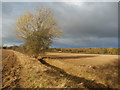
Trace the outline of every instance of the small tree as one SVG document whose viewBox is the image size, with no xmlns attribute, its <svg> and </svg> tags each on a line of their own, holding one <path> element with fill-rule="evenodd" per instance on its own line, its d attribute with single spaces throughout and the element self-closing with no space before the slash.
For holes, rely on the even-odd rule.
<svg viewBox="0 0 120 90">
<path fill-rule="evenodd" d="M 25 42 L 24 46 L 25 46 L 27 51 L 29 55 L 35 55 L 33 56 L 38 57 L 39 53 L 44 53 L 49 47 L 50 45 L 51 47 L 54 38 L 58 38 L 59 37 L 61 32 L 59 31 L 57 31 L 57 26 L 56 21 L 53 16 L 53 13 L 51 9 L 41 8 L 43 9 L 38 9 L 37 11 L 33 12 L 27 11 L 21 16 L 20 17 L 18 20 L 16 26 L 17 24 L 17 30 L 16 28 L 18 36 L 18 38 L 19 36 L 21 40 L 22 38 Z"/>
</svg>

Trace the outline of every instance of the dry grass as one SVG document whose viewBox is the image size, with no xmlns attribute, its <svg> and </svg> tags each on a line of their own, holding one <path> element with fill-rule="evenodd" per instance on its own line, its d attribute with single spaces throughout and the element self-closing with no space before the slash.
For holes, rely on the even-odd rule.
<svg viewBox="0 0 120 90">
<path fill-rule="evenodd" d="M 56 88 L 83 88 L 87 90 L 94 88 L 106 88 L 107 86 L 107 84 L 103 81 L 107 79 L 100 80 L 102 76 L 102 75 L 98 74 L 97 73 L 101 71 L 103 68 L 106 72 L 107 70 L 106 68 L 106 70 L 102 67 L 98 69 L 97 67 L 97 69 L 92 66 L 93 67 L 89 67 L 86 65 L 82 65 L 84 64 L 78 65 L 80 66 L 74 64 L 70 62 L 69 63 L 60 60 L 47 59 L 45 60 L 51 64 L 43 64 L 37 60 L 33 59 L 35 58 L 30 58 L 30 57 L 18 52 L 10 50 L 7 50 L 3 52 L 3 82 L 4 80 L 3 87 L 4 89 L 17 88 Z M 114 81 L 116 76 L 113 77 L 113 79 Z M 97 77 L 101 76 L 100 78 Z M 72 55 L 71 53 L 70 57 Z M 65 56 L 67 55 L 62 55 Z M 93 58 L 95 57 L 90 57 Z M 112 84 L 115 82 L 111 83 Z M 14 72 L 14 76 L 13 74 Z M 114 72 L 114 69 L 113 70 Z M 7 79 L 8 78 L 10 79 Z"/>
<path fill-rule="evenodd" d="M 12 51 L 5 51 L 3 55 L 3 61 L 8 60 L 2 64 L 5 66 L 6 66 L 6 64 L 10 65 L 14 65 L 15 66 L 4 67 L 3 68 L 3 73 L 6 73 L 7 73 L 7 77 L 5 74 L 3 74 L 3 86 L 2 88 L 4 89 L 17 88 L 21 87 L 19 88 L 66 88 L 70 87 L 73 88 L 77 87 L 80 88 L 84 88 L 84 86 L 79 83 L 76 82 L 70 79 L 66 78 L 66 75 L 65 75 L 60 72 L 59 72 L 53 68 L 49 67 L 44 65 L 32 58 L 29 58 L 29 57 L 22 54 L 18 52 Z M 22 69 L 21 70 L 16 67 L 17 65 L 18 67 L 17 61 L 11 61 L 14 59 L 7 59 L 8 56 L 12 58 L 13 58 L 11 53 L 12 53 L 15 52 L 13 53 L 17 56 L 17 60 L 15 57 L 14 60 L 16 60 L 20 61 L 19 64 L 23 67 L 21 67 Z M 19 82 L 17 82 L 14 80 L 12 80 L 16 77 L 12 76 L 11 75 L 11 73 L 16 73 L 16 74 L 20 75 L 19 80 Z M 11 70 L 14 68 L 15 70 L 19 70 L 18 72 Z M 18 79 L 17 76 L 16 79 Z M 10 83 L 14 83 L 14 85 L 13 84 Z M 16 85 L 17 83 L 17 86 L 14 86 Z M 8 53 L 9 55 L 6 54 Z M 5 79 L 8 78 L 10 79 Z M 12 72 L 10 73 L 8 72 Z M 10 62 L 12 63 L 9 63 Z"/>
<path fill-rule="evenodd" d="M 17 60 L 17 58 L 14 54 L 13 52 L 7 51 L 3 51 L 2 58 L 2 64 L 3 68 L 2 73 L 2 88 L 6 89 L 6 88 L 10 89 L 9 88 L 19 87 L 18 83 L 19 83 L 20 78 L 20 74 L 21 66 Z"/>
<path fill-rule="evenodd" d="M 104 65 L 103 66 L 98 68 L 98 69 L 95 73 L 96 75 L 102 79 L 105 83 L 107 85 L 110 87 L 117 88 L 119 87 L 118 78 L 119 78 L 118 75 L 118 70 L 120 70 L 118 67 L 118 61 L 115 61 L 110 64 Z M 100 74 L 100 72 L 101 72 L 101 73 Z"/>
<path fill-rule="evenodd" d="M 59 54 L 59 57 L 68 57 L 73 56 L 71 57 L 76 57 L 80 56 L 79 58 L 75 58 L 73 59 L 69 58 L 69 59 L 64 58 L 60 59 L 59 58 L 53 59 L 46 59 L 47 62 L 66 71 L 66 72 L 79 77 L 83 77 L 89 80 L 92 80 L 98 82 L 96 83 L 101 83 L 109 87 L 113 88 L 117 88 L 118 86 L 118 55 L 106 55 L 90 54 L 80 54 L 64 53 L 48 53 L 48 55 L 54 55 L 54 57 L 58 57 Z M 94 56 L 95 57 L 90 57 L 90 56 Z"/>
</svg>

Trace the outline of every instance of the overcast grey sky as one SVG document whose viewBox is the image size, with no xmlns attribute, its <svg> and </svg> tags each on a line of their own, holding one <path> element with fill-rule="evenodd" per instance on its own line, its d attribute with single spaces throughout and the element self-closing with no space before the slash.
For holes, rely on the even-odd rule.
<svg viewBox="0 0 120 90">
<path fill-rule="evenodd" d="M 55 39 L 52 47 L 76 48 L 80 48 L 97 47 L 117 47 L 118 43 L 118 3 L 116 2 L 80 2 L 74 3 L 76 2 L 67 3 L 69 2 L 43 2 L 45 3 L 39 2 L 34 3 L 32 2 L 10 2 L 3 2 L 2 7 L 2 20 L 3 18 L 2 27 L 2 36 L 3 44 L 8 45 L 14 45 L 23 43 L 24 42 L 18 39 L 17 40 L 15 29 L 15 22 L 16 22 L 20 15 L 22 15 L 24 11 L 28 10 L 33 11 L 37 8 L 39 7 L 52 8 L 54 12 L 55 18 L 57 19 L 58 25 L 62 28 L 63 32 L 63 34 L 62 38 L 58 39 Z"/>
</svg>

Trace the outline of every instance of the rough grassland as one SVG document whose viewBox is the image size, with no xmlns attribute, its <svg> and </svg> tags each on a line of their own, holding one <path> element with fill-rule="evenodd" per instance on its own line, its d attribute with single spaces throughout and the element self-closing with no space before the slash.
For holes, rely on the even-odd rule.
<svg viewBox="0 0 120 90">
<path fill-rule="evenodd" d="M 118 55 L 107 55 L 91 54 L 81 54 L 65 53 L 47 53 L 47 56 L 48 54 L 50 58 L 46 59 L 46 63 L 47 62 L 50 64 L 60 68 L 64 70 L 64 71 L 68 73 L 79 77 L 83 77 L 89 80 L 92 80 L 98 82 L 96 83 L 101 83 L 108 86 L 109 87 L 114 88 L 118 88 L 118 68 L 119 70 L 118 65 Z"/>
<path fill-rule="evenodd" d="M 84 86 L 77 82 L 72 80 L 69 76 L 69 78 L 66 78 L 66 75 L 62 74 L 62 72 L 60 72 L 52 68 L 42 64 L 34 59 L 24 55 L 18 52 L 13 51 L 9 50 L 5 50 L 4 52 L 3 50 L 3 72 L 2 70 L 3 76 L 3 83 L 2 87 L 3 89 L 18 88 L 60 88 L 75 87 L 84 88 Z"/>
<path fill-rule="evenodd" d="M 48 58 L 50 59 L 44 59 L 48 62 L 41 62 L 23 54 L 12 50 L 3 50 L 2 59 L 3 68 L 2 73 L 2 79 L 3 83 L 2 87 L 3 89 L 18 88 L 83 88 L 87 90 L 89 90 L 95 88 L 108 88 L 108 86 L 106 83 L 102 82 L 98 79 L 94 80 L 96 79 L 87 78 L 88 74 L 91 75 L 91 71 L 89 74 L 87 71 L 90 71 L 85 67 L 81 65 L 80 64 L 79 68 L 77 64 L 76 67 L 70 61 L 69 63 L 65 62 L 65 63 L 60 61 L 62 60 L 58 57 L 59 59 L 55 60 Z M 81 71 L 80 73 L 77 69 L 82 70 L 82 69 L 85 70 L 86 68 L 86 72 Z M 66 68 L 61 68 L 61 64 L 62 65 L 65 67 L 69 66 L 68 67 L 68 71 Z M 95 72 L 93 69 L 89 69 L 91 70 Z M 96 77 L 97 77 L 96 73 L 94 73 Z M 48 61 L 51 61 L 51 64 L 49 64 L 50 62 Z M 100 68 L 102 69 L 103 68 L 104 70 L 104 67 Z M 95 68 L 93 67 L 92 67 L 90 68 Z M 74 69 L 74 73 L 73 71 Z M 53 63 L 54 62 L 56 63 Z M 99 81 L 96 81 L 97 80 Z"/>
</svg>

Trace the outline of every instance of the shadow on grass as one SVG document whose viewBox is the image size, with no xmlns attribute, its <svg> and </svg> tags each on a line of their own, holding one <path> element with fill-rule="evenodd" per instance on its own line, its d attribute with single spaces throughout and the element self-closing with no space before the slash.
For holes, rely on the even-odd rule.
<svg viewBox="0 0 120 90">
<path fill-rule="evenodd" d="M 37 59 L 43 64 L 47 66 L 53 68 L 51 69 L 55 69 L 52 71 L 48 70 L 47 72 L 46 70 L 46 73 L 51 75 L 52 76 L 56 75 L 57 76 L 61 74 L 64 76 L 62 77 L 66 77 L 65 78 L 74 82 L 78 84 L 81 83 L 83 83 L 84 86 L 90 90 L 95 90 L 93 89 L 97 90 L 95 89 L 99 90 L 103 89 L 101 90 L 115 90 L 117 89 L 110 88 L 100 83 L 96 83 L 95 81 L 89 80 L 86 79 L 82 77 L 78 77 L 73 75 L 71 75 L 67 73 L 63 70 L 59 68 L 52 65 L 51 65 L 42 59 L 45 59 L 43 58 L 41 59 Z"/>
<path fill-rule="evenodd" d="M 62 56 L 54 55 L 50 55 L 44 58 L 53 59 L 73 59 L 82 58 L 86 58 L 95 57 L 97 56 Z"/>
</svg>

